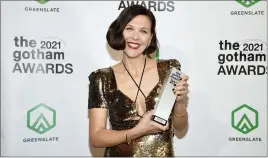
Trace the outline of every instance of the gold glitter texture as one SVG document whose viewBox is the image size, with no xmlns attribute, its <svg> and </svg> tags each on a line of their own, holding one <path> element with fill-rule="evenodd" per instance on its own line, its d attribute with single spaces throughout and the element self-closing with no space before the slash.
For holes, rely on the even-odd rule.
<svg viewBox="0 0 268 158">
<path fill-rule="evenodd" d="M 138 112 L 135 108 L 134 103 L 130 98 L 120 91 L 117 87 L 114 73 L 111 67 L 96 70 L 89 75 L 89 79 L 90 83 L 89 86 L 88 109 L 95 108 L 108 108 L 109 112 L 109 119 L 113 130 L 122 130 L 129 129 L 134 127 L 138 124 L 139 120 L 132 118 L 137 118 Z M 147 157 L 149 156 L 166 157 L 174 156 L 173 146 L 173 142 L 174 130 L 172 124 L 171 114 L 169 120 L 169 128 L 167 131 L 154 134 L 146 135 L 132 140 L 130 144 L 124 143 L 116 145 L 112 147 L 106 147 L 104 156 L 108 156 L 110 157 L 114 156 L 135 157 Z M 155 104 L 158 99 L 159 93 L 163 84 L 165 76 L 171 71 L 171 67 L 177 67 L 180 71 L 180 64 L 177 60 L 173 59 L 166 60 L 162 59 L 157 60 L 157 68 L 159 76 L 159 81 L 146 98 L 145 101 L 147 111 L 153 109 Z"/>
</svg>

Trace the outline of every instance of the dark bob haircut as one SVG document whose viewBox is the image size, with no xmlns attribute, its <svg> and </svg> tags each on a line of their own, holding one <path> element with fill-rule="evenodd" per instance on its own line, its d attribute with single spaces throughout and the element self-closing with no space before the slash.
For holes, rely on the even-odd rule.
<svg viewBox="0 0 268 158">
<path fill-rule="evenodd" d="M 128 23 L 134 18 L 139 15 L 143 15 L 148 17 L 151 22 L 151 27 L 152 39 L 150 44 L 144 52 L 144 54 L 150 54 L 154 52 L 158 47 L 158 42 L 155 29 L 156 24 L 156 20 L 155 17 L 152 12 L 148 9 L 140 5 L 133 5 L 124 9 L 120 14 L 116 20 L 112 22 L 107 32 L 106 37 L 107 41 L 111 48 L 115 49 L 116 50 L 124 50 L 125 48 L 125 40 L 123 36 L 123 31 Z"/>
</svg>

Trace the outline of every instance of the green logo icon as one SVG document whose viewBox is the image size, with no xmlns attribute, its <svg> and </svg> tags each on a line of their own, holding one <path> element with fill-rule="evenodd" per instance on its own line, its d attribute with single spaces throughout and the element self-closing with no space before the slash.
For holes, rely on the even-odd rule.
<svg viewBox="0 0 268 158">
<path fill-rule="evenodd" d="M 240 132 L 244 134 L 246 134 L 250 132 L 258 127 L 258 113 L 256 110 L 249 106 L 245 104 L 244 104 L 232 111 L 232 127 Z"/>
<path fill-rule="evenodd" d="M 56 123 L 56 111 L 50 107 L 44 104 L 40 104 L 27 111 L 27 127 L 32 130 L 40 134 L 42 134 L 46 132 L 55 127 Z"/>
<path fill-rule="evenodd" d="M 245 7 L 250 7 L 254 5 L 255 4 L 261 0 L 236 0 L 236 1 Z"/>
<path fill-rule="evenodd" d="M 39 4 L 44 4 L 48 2 L 50 0 L 37 0 L 37 2 L 41 3 Z"/>
</svg>

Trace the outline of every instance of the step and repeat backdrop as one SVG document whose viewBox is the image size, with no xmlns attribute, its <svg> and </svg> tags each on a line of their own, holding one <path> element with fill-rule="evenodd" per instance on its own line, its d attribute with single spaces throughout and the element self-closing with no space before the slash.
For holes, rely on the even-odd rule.
<svg viewBox="0 0 268 158">
<path fill-rule="evenodd" d="M 94 70 L 115 64 L 121 60 L 122 52 L 113 51 L 106 42 L 106 34 L 108 27 L 123 9 L 133 4 L 141 4 L 153 11 L 157 20 L 157 34 L 160 44 L 160 49 L 151 58 L 167 59 L 174 58 L 180 61 L 182 66 L 182 71 L 189 75 L 189 127 L 174 137 L 175 156 L 267 156 L 267 30 L 267 1 L 249 1 L 245 0 L 229 1 L 51 1 L 43 0 L 41 1 L 1 1 L 1 156 L 103 156 L 103 149 L 93 148 L 89 142 L 89 123 L 87 106 L 88 92 L 88 75 Z"/>
</svg>

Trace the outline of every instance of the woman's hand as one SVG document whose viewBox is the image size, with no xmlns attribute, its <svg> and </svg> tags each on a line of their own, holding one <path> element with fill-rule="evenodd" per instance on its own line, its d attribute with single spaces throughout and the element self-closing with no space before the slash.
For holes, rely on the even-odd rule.
<svg viewBox="0 0 268 158">
<path fill-rule="evenodd" d="M 187 82 L 189 78 L 190 77 L 186 75 L 182 75 L 181 78 L 181 79 L 175 86 L 174 90 L 174 94 L 178 95 L 177 96 L 176 101 L 180 101 L 184 99 L 186 99 L 188 92 L 188 84 Z"/>
<path fill-rule="evenodd" d="M 152 120 L 151 121 L 152 116 L 155 112 L 155 110 L 149 110 L 151 111 L 147 111 L 140 120 L 138 124 L 135 127 L 136 129 L 139 133 L 140 136 L 154 133 L 162 132 L 168 130 L 169 125 L 168 123 L 164 126 Z"/>
</svg>

